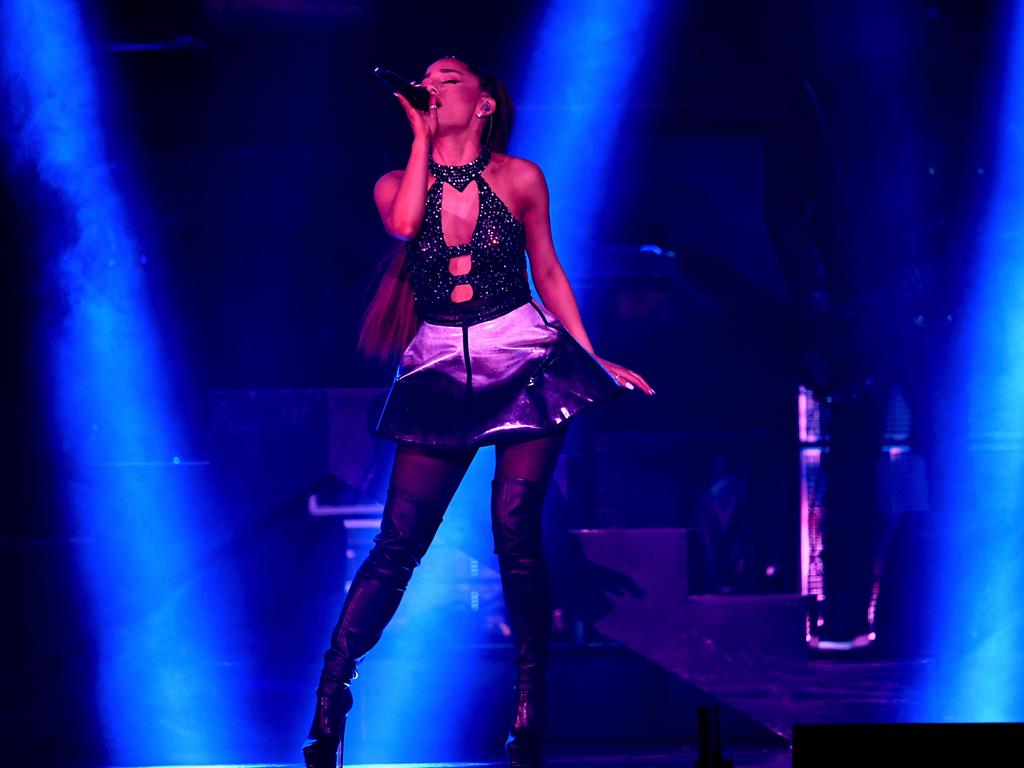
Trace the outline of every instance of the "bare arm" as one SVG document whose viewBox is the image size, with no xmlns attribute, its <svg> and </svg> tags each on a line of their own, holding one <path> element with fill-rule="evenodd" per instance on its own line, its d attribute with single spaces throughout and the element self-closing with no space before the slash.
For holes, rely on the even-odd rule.
<svg viewBox="0 0 1024 768">
<path fill-rule="evenodd" d="M 435 110 L 430 110 L 428 114 L 417 111 L 400 95 L 396 94 L 406 112 L 414 133 L 409 159 L 405 171 L 392 171 L 381 177 L 374 188 L 374 198 L 384 227 L 392 236 L 402 240 L 408 240 L 414 237 L 422 224 L 425 212 L 428 172 L 428 161 L 430 157 L 433 137 L 436 133 L 437 116 Z"/>
<path fill-rule="evenodd" d="M 523 165 L 519 181 L 528 202 L 522 216 L 526 234 L 526 245 L 535 286 L 545 307 L 551 311 L 562 323 L 568 332 L 586 349 L 593 354 L 593 347 L 585 331 L 573 291 L 555 252 L 551 232 L 549 208 L 549 194 L 545 178 L 539 167 L 528 161 L 521 161 Z"/>
<path fill-rule="evenodd" d="M 597 356 L 586 333 L 572 288 L 555 252 L 551 232 L 548 188 L 541 169 L 535 164 L 528 161 L 519 161 L 523 164 L 516 181 L 527 201 L 523 215 L 523 221 L 526 233 L 526 245 L 535 286 L 543 303 L 561 322 L 564 327 L 580 344 L 603 364 L 621 385 L 631 389 L 638 385 L 647 395 L 655 394 L 653 390 L 639 374 Z"/>
</svg>

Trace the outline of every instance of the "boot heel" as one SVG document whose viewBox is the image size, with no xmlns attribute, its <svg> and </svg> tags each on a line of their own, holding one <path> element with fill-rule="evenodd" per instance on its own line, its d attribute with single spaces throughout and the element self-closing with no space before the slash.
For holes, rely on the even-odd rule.
<svg viewBox="0 0 1024 768">
<path fill-rule="evenodd" d="M 337 752 L 326 746 L 316 742 L 302 747 L 305 768 L 337 768 L 337 766 L 342 765 L 340 751 Z"/>
<path fill-rule="evenodd" d="M 330 696 L 322 695 L 318 697 L 314 719 L 309 736 L 310 740 L 302 749 L 305 764 L 305 768 L 336 768 L 343 765 L 344 732 L 348 713 L 352 706 L 352 696 L 349 689 L 345 688 L 338 694 Z"/>
<path fill-rule="evenodd" d="M 337 768 L 344 765 L 343 753 L 344 749 L 344 733 L 346 720 L 342 719 L 338 727 L 338 742 L 336 746 L 332 742 L 328 743 L 318 740 L 313 741 L 302 748 L 305 768 Z"/>
<path fill-rule="evenodd" d="M 509 768 L 539 768 L 543 766 L 542 746 L 539 737 L 526 737 L 520 736 L 513 742 L 509 742 L 506 746 L 509 762 Z"/>
<path fill-rule="evenodd" d="M 516 693 L 516 712 L 506 745 L 506 749 L 509 761 L 509 768 L 540 768 L 543 764 L 543 745 L 546 715 L 546 689 L 542 686 L 534 689 L 521 688 Z"/>
</svg>

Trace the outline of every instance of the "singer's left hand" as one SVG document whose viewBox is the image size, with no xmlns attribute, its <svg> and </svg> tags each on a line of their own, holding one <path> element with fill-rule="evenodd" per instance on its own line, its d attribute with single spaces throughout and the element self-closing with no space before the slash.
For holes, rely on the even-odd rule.
<svg viewBox="0 0 1024 768">
<path fill-rule="evenodd" d="M 619 386 L 632 390 L 638 387 L 647 395 L 654 395 L 655 391 L 640 375 L 622 366 L 603 359 L 595 355 L 597 359 L 609 372 Z"/>
</svg>

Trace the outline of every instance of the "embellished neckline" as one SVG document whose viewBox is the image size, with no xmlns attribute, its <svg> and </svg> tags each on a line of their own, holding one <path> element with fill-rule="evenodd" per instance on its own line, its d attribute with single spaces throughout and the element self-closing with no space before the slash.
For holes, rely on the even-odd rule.
<svg viewBox="0 0 1024 768">
<path fill-rule="evenodd" d="M 473 161 L 467 164 L 456 166 L 442 165 L 435 162 L 431 156 L 428 161 L 428 167 L 432 175 L 439 180 L 448 183 L 460 192 L 464 191 L 470 182 L 480 175 L 487 166 L 491 158 L 491 150 L 490 146 L 485 146 L 478 157 Z"/>
</svg>

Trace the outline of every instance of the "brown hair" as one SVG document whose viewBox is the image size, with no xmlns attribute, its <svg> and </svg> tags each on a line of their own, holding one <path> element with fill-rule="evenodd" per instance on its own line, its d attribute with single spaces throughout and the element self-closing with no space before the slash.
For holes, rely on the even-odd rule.
<svg viewBox="0 0 1024 768">
<path fill-rule="evenodd" d="M 513 102 L 507 88 L 502 80 L 491 74 L 486 70 L 479 68 L 457 56 L 450 56 L 464 63 L 471 72 L 478 77 L 482 90 L 489 94 L 495 99 L 496 105 L 495 112 L 486 118 L 482 136 L 483 145 L 490 146 L 492 150 L 504 153 L 507 149 L 513 127 L 515 111 Z"/>
<path fill-rule="evenodd" d="M 379 281 L 364 315 L 356 349 L 368 358 L 384 361 L 395 361 L 408 345 L 419 327 L 419 320 L 413 307 L 413 295 L 408 275 L 404 242 L 399 242 L 382 262 L 383 268 L 378 270 Z M 459 56 L 444 56 L 462 62 L 479 79 L 482 89 L 494 98 L 496 106 L 494 113 L 486 118 L 481 138 L 482 144 L 500 152 L 506 152 L 514 120 L 514 105 L 503 81 L 484 70 L 474 66 Z"/>
</svg>

